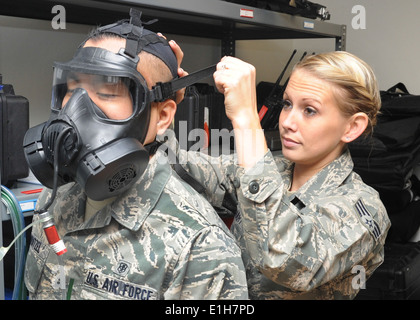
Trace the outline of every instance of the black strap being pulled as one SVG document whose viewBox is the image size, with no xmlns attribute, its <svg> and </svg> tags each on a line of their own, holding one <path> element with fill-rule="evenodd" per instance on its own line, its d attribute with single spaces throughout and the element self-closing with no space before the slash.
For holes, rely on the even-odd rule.
<svg viewBox="0 0 420 320">
<path fill-rule="evenodd" d="M 194 84 L 203 79 L 212 75 L 216 70 L 216 64 L 203 69 L 190 74 L 184 77 L 178 78 L 166 83 L 159 82 L 152 88 L 151 93 L 151 101 L 161 102 L 169 98 L 176 92 L 181 89 Z"/>
<path fill-rule="evenodd" d="M 176 163 L 172 165 L 172 167 L 177 173 L 180 177 L 182 179 L 187 183 L 199 193 L 203 193 L 205 190 L 205 188 L 189 173 L 178 163 L 178 158 Z"/>
<path fill-rule="evenodd" d="M 182 179 L 187 183 L 199 193 L 204 193 L 205 189 L 189 172 L 185 170 L 179 162 L 179 160 L 175 153 L 169 147 L 165 149 L 168 156 L 171 161 L 175 160 L 175 163 L 171 164 L 172 167 L 175 171 L 180 177 Z"/>
</svg>

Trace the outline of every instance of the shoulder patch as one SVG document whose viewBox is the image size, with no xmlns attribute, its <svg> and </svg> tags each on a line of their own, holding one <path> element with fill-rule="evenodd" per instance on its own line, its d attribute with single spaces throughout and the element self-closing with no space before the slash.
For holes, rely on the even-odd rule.
<svg viewBox="0 0 420 320">
<path fill-rule="evenodd" d="M 366 207 L 363 202 L 361 198 L 356 202 L 355 206 L 356 210 L 357 211 L 362 222 L 364 224 L 375 239 L 376 240 L 378 240 L 381 234 L 381 231 L 378 224 L 377 223 L 373 218 L 371 214 Z"/>
</svg>

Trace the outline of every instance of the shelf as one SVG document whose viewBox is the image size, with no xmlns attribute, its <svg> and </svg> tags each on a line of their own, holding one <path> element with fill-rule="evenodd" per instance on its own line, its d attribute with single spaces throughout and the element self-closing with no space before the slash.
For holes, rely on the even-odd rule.
<svg viewBox="0 0 420 320">
<path fill-rule="evenodd" d="M 219 0 L 102 0 L 66 0 L 62 1 L 42 0 L 14 0 L 6 6 L 0 6 L 0 15 L 5 15 L 47 20 L 51 20 L 54 16 L 51 10 L 54 5 L 61 4 L 66 9 L 66 22 L 93 25 L 104 25 L 128 17 L 129 8 L 133 7 L 143 11 L 143 20 L 147 21 L 155 18 L 160 19 L 158 23 L 148 26 L 152 31 L 173 34 L 187 35 L 196 37 L 221 39 L 228 45 L 234 45 L 234 40 L 281 39 L 330 38 L 336 39 L 336 50 L 345 50 L 345 42 L 346 26 L 265 10 Z M 254 17 L 243 17 L 240 13 L 250 13 Z"/>
</svg>

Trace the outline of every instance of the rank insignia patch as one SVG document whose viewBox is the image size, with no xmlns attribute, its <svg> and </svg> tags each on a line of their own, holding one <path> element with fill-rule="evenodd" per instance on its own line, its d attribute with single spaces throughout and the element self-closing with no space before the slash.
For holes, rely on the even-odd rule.
<svg viewBox="0 0 420 320">
<path fill-rule="evenodd" d="M 361 199 L 359 199 L 355 205 L 355 207 L 363 223 L 368 229 L 375 239 L 376 240 L 380 237 L 381 233 L 381 231 L 378 224 L 377 223 L 373 218 L 370 212 L 369 212 Z"/>
</svg>

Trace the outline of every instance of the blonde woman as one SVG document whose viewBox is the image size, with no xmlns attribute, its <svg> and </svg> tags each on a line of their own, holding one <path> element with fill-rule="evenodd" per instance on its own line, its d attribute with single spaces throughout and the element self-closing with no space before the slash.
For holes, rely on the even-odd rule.
<svg viewBox="0 0 420 320">
<path fill-rule="evenodd" d="M 377 192 L 365 184 L 353 170 L 353 164 L 347 144 L 363 134 L 369 134 L 373 129 L 381 103 L 376 79 L 370 67 L 354 55 L 344 52 L 332 52 L 308 57 L 295 66 L 284 96 L 283 108 L 279 118 L 279 128 L 282 144 L 282 155 L 275 158 L 267 146 L 258 116 L 255 87 L 255 67 L 233 57 L 224 57 L 218 65 L 214 77 L 217 88 L 225 95 L 226 114 L 232 122 L 235 132 L 236 156 L 221 156 L 216 159 L 197 153 L 179 151 L 182 164 L 207 188 L 206 196 L 216 206 L 220 206 L 228 193 L 237 198 L 238 208 L 231 230 L 240 244 L 246 268 L 250 297 L 254 299 L 353 299 L 365 285 L 365 281 L 384 260 L 383 246 L 390 224 L 386 211 Z"/>
</svg>

